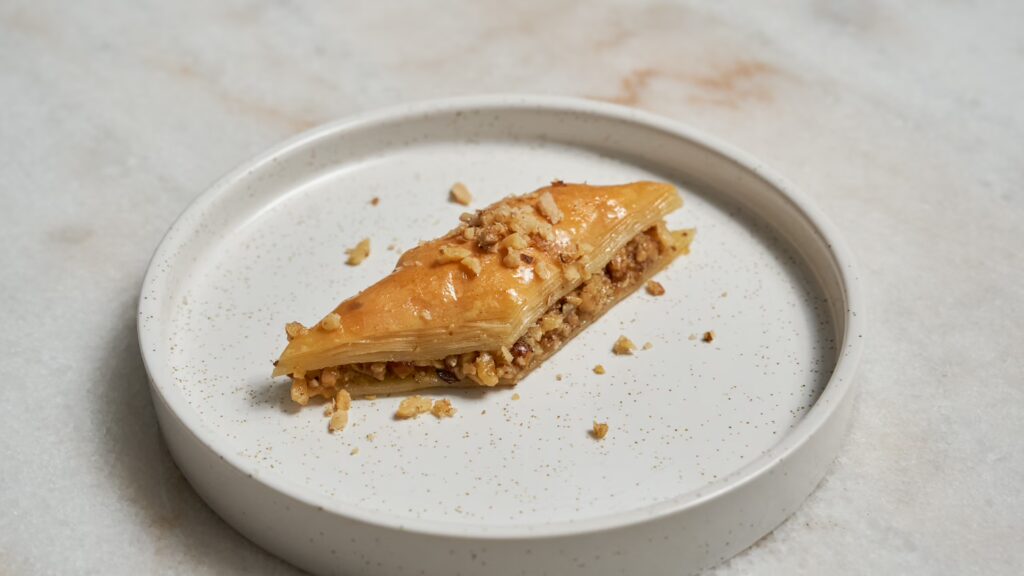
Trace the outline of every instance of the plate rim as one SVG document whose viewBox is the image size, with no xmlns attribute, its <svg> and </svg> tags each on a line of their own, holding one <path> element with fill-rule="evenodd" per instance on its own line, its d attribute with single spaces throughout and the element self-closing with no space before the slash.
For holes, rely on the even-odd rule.
<svg viewBox="0 0 1024 576">
<path fill-rule="evenodd" d="M 320 510 L 371 525 L 436 537 L 453 537 L 485 541 L 535 539 L 583 535 L 651 522 L 693 509 L 770 473 L 774 466 L 800 449 L 832 416 L 852 392 L 855 374 L 863 349 L 865 314 L 856 259 L 832 222 L 810 200 L 762 162 L 737 147 L 679 121 L 634 108 L 575 97 L 525 94 L 487 94 L 417 101 L 349 115 L 294 135 L 250 158 L 214 182 L 188 204 L 165 232 L 147 265 L 138 300 L 137 327 L 140 351 L 150 384 L 150 389 L 197 441 L 245 476 L 273 491 Z M 429 520 L 358 509 L 331 498 L 319 498 L 301 490 L 300 484 L 282 478 L 266 477 L 230 450 L 219 449 L 217 439 L 185 400 L 166 373 L 158 372 L 150 347 L 159 343 L 160 322 L 143 322 L 143 317 L 154 316 L 159 307 L 158 299 L 146 296 L 169 281 L 157 270 L 173 258 L 177 247 L 189 236 L 175 233 L 190 220 L 196 218 L 218 197 L 261 166 L 300 147 L 337 133 L 357 131 L 386 123 L 408 121 L 419 117 L 470 111 L 540 110 L 596 116 L 646 126 L 696 144 L 731 160 L 771 185 L 814 229 L 831 252 L 845 303 L 844 321 L 833 373 L 806 415 L 773 446 L 749 462 L 705 486 L 645 506 L 589 518 L 530 525 L 491 525 L 482 523 Z"/>
</svg>

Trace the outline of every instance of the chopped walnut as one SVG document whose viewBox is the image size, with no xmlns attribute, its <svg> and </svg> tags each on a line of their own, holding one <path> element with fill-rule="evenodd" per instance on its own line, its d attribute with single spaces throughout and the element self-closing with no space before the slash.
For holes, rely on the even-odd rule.
<svg viewBox="0 0 1024 576">
<path fill-rule="evenodd" d="M 511 247 L 507 249 L 506 255 L 503 257 L 502 262 L 507 268 L 517 268 L 522 264 L 521 253 L 517 250 Z"/>
<path fill-rule="evenodd" d="M 600 423 L 594 420 L 591 434 L 595 439 L 600 440 L 604 438 L 607 434 L 609 430 L 609 427 L 607 423 Z"/>
<path fill-rule="evenodd" d="M 716 335 L 714 331 L 706 331 L 701 338 L 704 343 L 710 343 L 714 341 Z"/>
<path fill-rule="evenodd" d="M 665 288 L 660 283 L 653 280 L 647 282 L 645 287 L 648 294 L 655 296 L 660 296 L 665 294 Z"/>
<path fill-rule="evenodd" d="M 347 265 L 354 266 L 361 264 L 370 254 L 370 241 L 368 238 L 362 240 L 353 248 L 345 251 L 348 256 L 346 263 Z"/>
<path fill-rule="evenodd" d="M 564 215 L 555 202 L 550 192 L 546 191 L 538 197 L 537 208 L 546 219 L 552 224 L 557 224 L 563 219 Z"/>
<path fill-rule="evenodd" d="M 606 369 L 600 363 L 593 368 L 593 371 L 595 374 L 602 375 L 606 373 Z"/>
<path fill-rule="evenodd" d="M 474 276 L 479 275 L 482 269 L 482 266 L 478 258 L 474 257 L 466 257 L 461 260 L 460 264 L 468 270 L 473 273 Z"/>
<path fill-rule="evenodd" d="M 305 406 L 309 400 L 309 393 L 305 378 L 293 378 L 292 384 L 290 390 L 291 399 L 298 404 Z"/>
<path fill-rule="evenodd" d="M 472 195 L 466 186 L 462 182 L 457 182 L 450 188 L 450 196 L 451 200 L 465 206 L 470 204 L 472 200 Z"/>
<path fill-rule="evenodd" d="M 534 269 L 536 274 L 541 280 L 545 280 L 549 279 L 553 275 L 553 271 L 550 265 L 546 261 L 540 260 L 542 261 L 538 261 Z"/>
<path fill-rule="evenodd" d="M 342 431 L 346 426 L 348 422 L 349 412 L 346 410 L 339 410 L 332 413 L 329 423 L 329 432 L 335 432 Z"/>
<path fill-rule="evenodd" d="M 308 333 L 308 329 L 298 322 L 289 322 L 285 327 L 286 334 L 289 341 L 297 337 L 306 335 Z"/>
<path fill-rule="evenodd" d="M 452 262 L 461 261 L 466 258 L 472 256 L 472 252 L 468 249 L 463 247 L 446 245 L 441 247 L 440 251 L 440 255 L 436 262 L 439 264 L 444 264 Z"/>
<path fill-rule="evenodd" d="M 442 399 L 435 402 L 434 403 L 430 410 L 433 416 L 439 419 L 453 417 L 457 411 L 448 399 Z"/>
<path fill-rule="evenodd" d="M 624 336 L 620 336 L 614 344 L 612 350 L 615 355 L 631 355 L 636 349 L 636 345 L 628 338 Z"/>
<path fill-rule="evenodd" d="M 332 312 L 323 319 L 320 324 L 321 328 L 326 331 L 334 331 L 340 328 L 340 315 L 336 313 Z"/>
<path fill-rule="evenodd" d="M 403 399 L 400 404 L 395 414 L 395 418 L 400 419 L 408 419 L 417 417 L 419 415 L 430 411 L 432 407 L 432 403 L 430 399 L 417 395 Z"/>
<path fill-rule="evenodd" d="M 334 400 L 335 410 L 348 411 L 351 406 L 351 396 L 347 390 L 341 389 L 336 393 Z"/>
</svg>

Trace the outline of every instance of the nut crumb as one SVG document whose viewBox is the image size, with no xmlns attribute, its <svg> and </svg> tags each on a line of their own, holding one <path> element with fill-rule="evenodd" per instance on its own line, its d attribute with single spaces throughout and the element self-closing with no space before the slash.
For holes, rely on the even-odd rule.
<svg viewBox="0 0 1024 576">
<path fill-rule="evenodd" d="M 288 322 L 285 327 L 286 336 L 289 341 L 297 337 L 306 335 L 308 333 L 308 329 L 298 322 Z"/>
<path fill-rule="evenodd" d="M 377 399 L 377 395 L 368 395 L 364 396 L 364 399 L 372 401 Z"/>
<path fill-rule="evenodd" d="M 607 423 L 600 423 L 594 420 L 593 427 L 591 433 L 594 438 L 598 440 L 604 439 L 610 429 Z"/>
<path fill-rule="evenodd" d="M 430 399 L 417 395 L 403 399 L 400 404 L 395 414 L 395 418 L 400 419 L 407 419 L 414 418 L 423 413 L 431 411 L 432 403 Z"/>
<path fill-rule="evenodd" d="M 359 449 L 357 446 L 350 451 L 350 455 L 356 455 L 359 453 Z"/>
<path fill-rule="evenodd" d="M 521 398 L 519 394 L 518 393 L 514 393 L 511 397 L 511 400 L 516 401 L 520 399 Z"/>
<path fill-rule="evenodd" d="M 366 435 L 366 440 L 370 442 L 373 442 L 375 438 L 375 434 L 374 433 L 370 433 Z"/>
<path fill-rule="evenodd" d="M 537 203 L 537 208 L 546 219 L 552 224 L 557 224 L 563 219 L 564 215 L 555 202 L 550 192 L 547 191 L 539 196 Z"/>
<path fill-rule="evenodd" d="M 713 342 L 715 338 L 715 334 L 714 331 L 706 331 L 701 338 L 703 342 L 708 343 L 709 343 Z"/>
<path fill-rule="evenodd" d="M 437 418 L 440 419 L 453 417 L 457 410 L 452 405 L 449 399 L 442 399 L 435 402 L 429 411 Z"/>
<path fill-rule="evenodd" d="M 647 282 L 645 287 L 648 294 L 655 296 L 660 296 L 665 294 L 665 289 L 660 283 L 653 280 Z"/>
<path fill-rule="evenodd" d="M 624 336 L 620 336 L 614 344 L 612 350 L 615 355 L 632 355 L 636 349 L 636 345 L 631 340 Z"/>
<path fill-rule="evenodd" d="M 345 251 L 348 257 L 346 264 L 352 266 L 356 266 L 360 264 L 370 256 L 370 240 L 367 238 L 361 241 L 353 248 Z"/>
<path fill-rule="evenodd" d="M 332 312 L 325 317 L 320 323 L 321 328 L 325 331 L 333 331 L 337 330 L 340 326 L 340 315 L 334 312 Z"/>
<path fill-rule="evenodd" d="M 461 265 L 471 272 L 475 276 L 479 275 L 482 269 L 482 266 L 479 260 L 475 257 L 467 257 L 460 261 Z"/>
<path fill-rule="evenodd" d="M 593 372 L 596 374 L 601 375 L 605 374 L 606 372 L 605 368 L 600 363 L 593 368 Z"/>
<path fill-rule="evenodd" d="M 380 198 L 378 197 L 373 197 L 370 202 L 372 206 L 376 206 L 379 205 L 380 201 Z"/>
<path fill-rule="evenodd" d="M 556 381 L 562 381 L 563 377 L 563 375 L 561 374 L 556 374 L 555 377 Z"/>
<path fill-rule="evenodd" d="M 348 410 L 336 410 L 331 416 L 329 423 L 329 432 L 335 432 L 342 431 L 346 426 L 348 422 Z"/>
<path fill-rule="evenodd" d="M 723 291 L 721 294 L 721 297 L 724 298 L 728 296 L 728 292 L 727 291 Z"/>
<path fill-rule="evenodd" d="M 645 342 L 645 343 L 642 348 L 644 350 L 648 350 L 652 348 L 653 346 L 654 345 L 650 342 Z"/>
<path fill-rule="evenodd" d="M 472 252 L 468 249 L 463 247 L 446 245 L 441 247 L 439 251 L 439 256 L 437 260 L 437 264 L 444 264 L 452 262 L 461 261 L 472 256 Z"/>
<path fill-rule="evenodd" d="M 455 202 L 464 206 L 468 206 L 472 200 L 472 195 L 466 186 L 460 182 L 456 182 L 450 189 L 450 199 Z"/>
<path fill-rule="evenodd" d="M 690 341 L 699 339 L 700 336 L 696 334 L 690 334 L 688 338 Z"/>
</svg>

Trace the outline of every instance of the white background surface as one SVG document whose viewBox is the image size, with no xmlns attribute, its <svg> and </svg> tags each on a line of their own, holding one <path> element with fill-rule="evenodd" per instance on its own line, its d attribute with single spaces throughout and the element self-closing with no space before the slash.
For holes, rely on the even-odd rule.
<svg viewBox="0 0 1024 576">
<path fill-rule="evenodd" d="M 860 259 L 871 320 L 852 432 L 832 471 L 800 511 L 770 536 L 714 572 L 719 574 L 1020 573 L 1024 567 L 1019 545 L 1024 515 L 1024 360 L 1024 265 L 1014 228 L 1024 222 L 1024 40 L 1018 29 L 1024 7 L 1015 2 L 910 4 L 898 9 L 879 2 L 825 2 L 680 4 L 548 2 L 501 8 L 494 2 L 437 2 L 429 7 L 274 3 L 7 3 L 0 6 L 0 259 L 5 267 L 0 400 L 0 564 L 6 573 L 295 573 L 236 534 L 206 508 L 175 469 L 158 436 L 134 332 L 135 301 L 148 256 L 175 216 L 216 177 L 272 143 L 320 122 L 386 104 L 456 94 L 517 91 L 567 94 L 619 101 L 682 120 L 750 151 L 790 179 L 834 219 Z"/>
</svg>

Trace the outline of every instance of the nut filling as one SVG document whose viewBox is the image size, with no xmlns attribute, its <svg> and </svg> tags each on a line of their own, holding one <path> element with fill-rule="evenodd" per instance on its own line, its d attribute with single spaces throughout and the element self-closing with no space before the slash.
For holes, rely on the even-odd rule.
<svg viewBox="0 0 1024 576">
<path fill-rule="evenodd" d="M 530 370 L 604 312 L 608 306 L 643 283 L 650 268 L 658 265 L 661 254 L 674 249 L 658 226 L 652 226 L 632 239 L 611 258 L 601 274 L 595 274 L 552 305 L 512 346 L 488 351 L 470 352 L 431 361 L 356 363 L 310 371 L 302 375 L 293 375 L 292 392 L 304 398 L 320 395 L 332 399 L 335 390 L 346 387 L 350 383 L 366 383 L 366 376 L 380 382 L 390 375 L 403 380 L 410 379 L 430 385 L 457 384 L 467 379 L 478 385 L 489 386 L 513 384 L 521 372 Z M 358 385 L 351 390 L 357 393 Z"/>
</svg>

